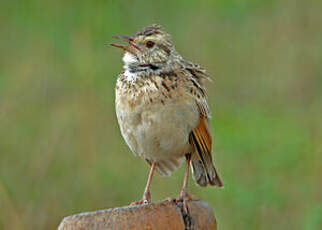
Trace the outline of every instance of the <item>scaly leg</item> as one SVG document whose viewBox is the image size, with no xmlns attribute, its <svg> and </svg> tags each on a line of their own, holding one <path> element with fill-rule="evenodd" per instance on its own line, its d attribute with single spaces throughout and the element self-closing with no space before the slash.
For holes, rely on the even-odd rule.
<svg viewBox="0 0 322 230">
<path fill-rule="evenodd" d="M 141 200 L 136 202 L 132 202 L 131 205 L 136 205 L 140 204 L 149 203 L 151 202 L 150 187 L 152 180 L 153 174 L 156 166 L 156 162 L 153 162 L 151 166 L 151 167 L 147 182 L 143 195 L 142 199 Z"/>
</svg>

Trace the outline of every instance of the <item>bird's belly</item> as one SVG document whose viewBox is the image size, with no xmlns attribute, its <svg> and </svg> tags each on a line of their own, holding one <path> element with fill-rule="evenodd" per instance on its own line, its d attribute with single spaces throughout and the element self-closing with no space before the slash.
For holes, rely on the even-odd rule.
<svg viewBox="0 0 322 230">
<path fill-rule="evenodd" d="M 116 101 L 116 106 L 117 116 L 122 135 L 132 151 L 137 154 L 149 160 L 163 160 L 180 157 L 189 152 L 193 149 L 189 143 L 189 135 L 191 131 L 196 125 L 199 118 L 199 113 L 195 104 L 188 101 L 183 101 L 167 100 L 164 104 L 160 103 L 155 104 L 151 103 L 138 106 L 134 108 L 126 104 Z"/>
</svg>

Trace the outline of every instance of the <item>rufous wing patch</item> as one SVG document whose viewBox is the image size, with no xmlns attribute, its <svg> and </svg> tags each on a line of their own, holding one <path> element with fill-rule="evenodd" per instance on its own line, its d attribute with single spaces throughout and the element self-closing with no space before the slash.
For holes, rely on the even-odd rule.
<svg viewBox="0 0 322 230">
<path fill-rule="evenodd" d="M 190 137 L 190 143 L 192 143 L 195 147 L 195 148 L 199 155 L 202 162 L 207 161 L 213 162 L 212 161 L 211 151 L 212 143 L 211 134 L 209 128 L 209 126 L 207 118 L 202 115 L 201 114 L 199 121 L 197 125 L 192 131 Z"/>
</svg>

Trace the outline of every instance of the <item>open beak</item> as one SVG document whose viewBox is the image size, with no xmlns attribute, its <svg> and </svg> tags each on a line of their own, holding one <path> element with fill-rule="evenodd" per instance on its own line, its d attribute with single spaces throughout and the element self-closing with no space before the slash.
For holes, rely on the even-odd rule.
<svg viewBox="0 0 322 230">
<path fill-rule="evenodd" d="M 128 45 L 123 45 L 115 43 L 110 43 L 110 45 L 115 47 L 120 48 L 134 55 L 136 55 L 138 51 L 141 51 L 140 47 L 134 43 L 133 38 L 128 36 L 118 35 L 117 36 L 113 36 L 112 38 L 119 39 L 124 41 L 128 43 Z"/>
</svg>

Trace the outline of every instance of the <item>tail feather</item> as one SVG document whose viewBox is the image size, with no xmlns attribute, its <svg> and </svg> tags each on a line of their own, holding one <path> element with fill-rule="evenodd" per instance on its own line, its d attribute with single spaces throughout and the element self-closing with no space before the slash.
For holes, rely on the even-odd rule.
<svg viewBox="0 0 322 230">
<path fill-rule="evenodd" d="M 209 180 L 209 184 L 213 186 L 223 187 L 223 185 L 222 181 L 219 176 L 213 164 L 211 164 L 206 171 L 208 180 Z"/>
<path fill-rule="evenodd" d="M 208 185 L 209 184 L 213 186 L 223 187 L 223 184 L 215 168 L 212 163 L 206 168 L 200 159 L 193 159 L 191 162 L 192 171 L 193 177 L 196 183 L 201 186 L 204 187 Z"/>
<path fill-rule="evenodd" d="M 201 161 L 199 160 L 192 160 L 191 162 L 192 174 L 194 179 L 197 184 L 203 187 L 207 186 L 208 184 L 208 179 L 207 177 Z"/>
</svg>

